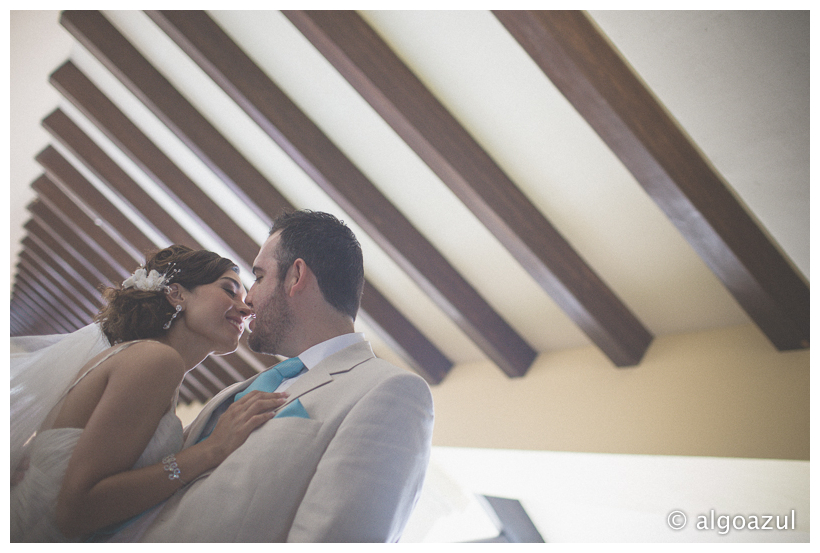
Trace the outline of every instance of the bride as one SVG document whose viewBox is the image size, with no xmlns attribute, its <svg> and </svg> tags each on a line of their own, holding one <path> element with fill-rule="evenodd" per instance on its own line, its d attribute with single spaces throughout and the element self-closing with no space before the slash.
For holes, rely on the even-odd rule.
<svg viewBox="0 0 820 553">
<path fill-rule="evenodd" d="M 244 302 L 245 292 L 234 263 L 211 252 L 174 245 L 158 252 L 118 288 L 105 290 L 106 304 L 90 326 L 66 336 L 12 339 L 12 350 L 29 349 L 25 354 L 12 354 L 11 375 L 11 542 L 83 540 L 136 516 L 165 499 L 197 476 L 217 466 L 284 402 L 284 395 L 254 392 L 233 403 L 208 439 L 181 452 L 184 431 L 174 411 L 180 384 L 186 373 L 209 355 L 235 351 L 250 311 Z M 44 348 L 42 342 L 57 342 Z"/>
</svg>

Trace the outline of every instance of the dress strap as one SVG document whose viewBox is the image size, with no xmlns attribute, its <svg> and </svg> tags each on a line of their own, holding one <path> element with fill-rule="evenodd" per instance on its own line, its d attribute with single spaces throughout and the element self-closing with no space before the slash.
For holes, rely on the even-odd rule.
<svg viewBox="0 0 820 553">
<path fill-rule="evenodd" d="M 122 351 L 135 343 L 141 342 L 154 341 L 145 339 L 143 340 L 136 340 L 124 343 L 116 347 L 91 367 L 84 372 L 60 397 L 57 403 L 63 400 L 72 389 L 94 369 L 114 355 Z"/>
</svg>

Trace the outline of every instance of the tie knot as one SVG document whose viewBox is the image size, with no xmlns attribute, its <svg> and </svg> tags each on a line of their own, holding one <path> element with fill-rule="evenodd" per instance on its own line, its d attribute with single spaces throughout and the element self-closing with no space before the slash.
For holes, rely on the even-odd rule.
<svg viewBox="0 0 820 553">
<path fill-rule="evenodd" d="M 285 379 L 294 377 L 299 374 L 304 367 L 304 365 L 298 357 L 294 357 L 281 362 L 272 368 L 277 371 Z"/>
</svg>

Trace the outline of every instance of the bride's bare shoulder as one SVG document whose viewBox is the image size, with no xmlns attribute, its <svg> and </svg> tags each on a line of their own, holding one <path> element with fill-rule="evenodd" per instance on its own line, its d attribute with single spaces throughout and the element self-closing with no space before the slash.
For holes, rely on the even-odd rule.
<svg viewBox="0 0 820 553">
<path fill-rule="evenodd" d="M 99 364 L 101 368 L 112 370 L 120 368 L 140 367 L 155 368 L 159 370 L 166 368 L 183 368 L 183 360 L 179 352 L 169 345 L 153 340 L 135 340 L 114 345 L 101 353 L 89 362 L 88 367 Z"/>
</svg>

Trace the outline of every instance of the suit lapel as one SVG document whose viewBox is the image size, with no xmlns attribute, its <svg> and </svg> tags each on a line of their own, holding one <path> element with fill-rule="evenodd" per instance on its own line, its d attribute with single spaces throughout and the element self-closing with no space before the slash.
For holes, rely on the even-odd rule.
<svg viewBox="0 0 820 553">
<path fill-rule="evenodd" d="M 289 395 L 288 401 L 282 408 L 299 397 L 334 380 L 334 375 L 352 370 L 356 366 L 369 359 L 375 357 L 369 342 L 360 342 L 352 345 L 330 356 L 323 360 L 296 381 L 287 391 Z"/>
<path fill-rule="evenodd" d="M 371 358 L 375 357 L 369 342 L 360 342 L 352 345 L 334 354 L 323 360 L 295 382 L 287 391 L 289 397 L 287 403 L 280 407 L 277 412 L 301 396 L 332 381 L 333 375 L 352 370 L 356 366 Z M 214 410 L 228 398 L 248 387 L 259 376 L 256 375 L 247 380 L 227 387 L 210 400 L 186 430 L 185 448 L 195 443 Z"/>
<path fill-rule="evenodd" d="M 223 403 L 228 398 L 243 390 L 247 387 L 262 373 L 258 374 L 245 381 L 231 385 L 221 391 L 208 402 L 190 425 L 185 430 L 185 437 L 184 448 L 193 445 L 198 440 L 203 428 L 207 423 L 215 409 Z"/>
</svg>

